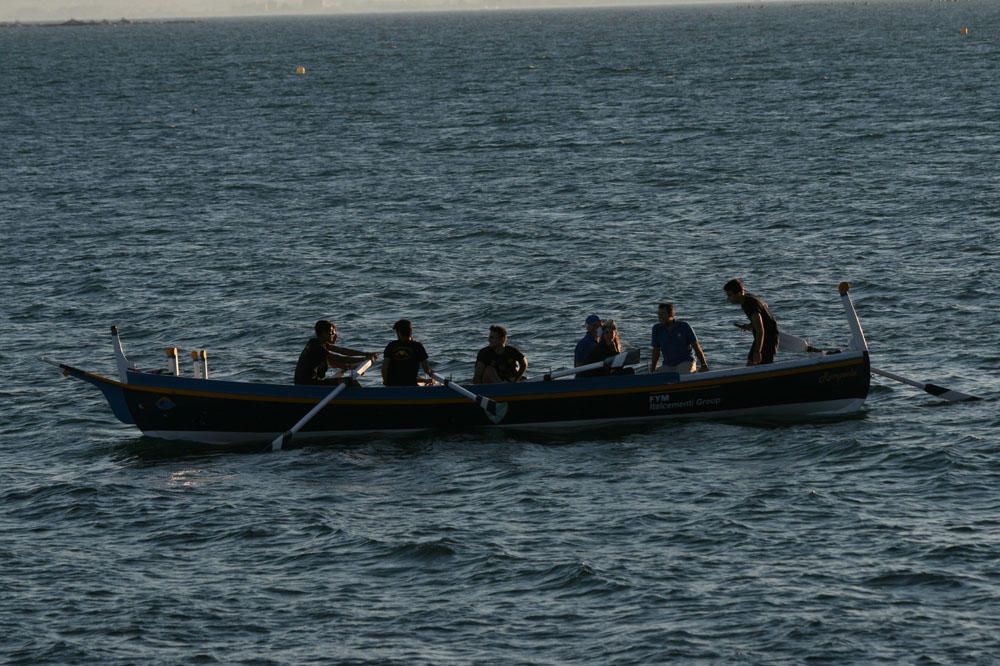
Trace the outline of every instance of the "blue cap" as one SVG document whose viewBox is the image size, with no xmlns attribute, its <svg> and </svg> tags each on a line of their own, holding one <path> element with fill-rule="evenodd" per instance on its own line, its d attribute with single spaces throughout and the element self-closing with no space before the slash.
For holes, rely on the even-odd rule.
<svg viewBox="0 0 1000 666">
<path fill-rule="evenodd" d="M 595 314 L 591 314 L 586 318 L 585 322 L 585 326 L 589 326 L 591 325 L 600 323 L 602 319 Z"/>
</svg>

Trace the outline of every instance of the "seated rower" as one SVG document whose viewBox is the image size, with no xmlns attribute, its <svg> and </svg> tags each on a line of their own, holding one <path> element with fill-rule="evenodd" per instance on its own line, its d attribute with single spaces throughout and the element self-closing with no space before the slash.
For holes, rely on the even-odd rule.
<svg viewBox="0 0 1000 666">
<path fill-rule="evenodd" d="M 522 379 L 528 366 L 526 358 L 519 350 L 506 344 L 508 337 L 507 332 L 504 327 L 497 325 L 491 325 L 488 339 L 489 345 L 481 349 L 478 353 L 474 371 L 473 384 L 488 383 L 515 382 Z"/>
<path fill-rule="evenodd" d="M 428 362 L 428 355 L 423 345 L 412 338 L 412 323 L 406 319 L 400 319 L 392 326 L 398 338 L 389 343 L 384 350 L 382 368 L 383 384 L 387 386 L 416 386 L 422 384 L 431 385 L 435 382 L 431 376 L 432 369 Z M 427 374 L 427 378 L 418 377 L 418 371 L 421 366 Z"/>
<path fill-rule="evenodd" d="M 375 352 L 364 352 L 334 345 L 338 337 L 335 324 L 327 320 L 318 320 L 314 326 L 315 336 L 309 339 L 300 355 L 295 369 L 294 384 L 335 385 L 345 381 L 354 386 L 361 386 L 354 378 L 325 377 L 328 368 L 349 369 L 361 363 L 366 359 L 375 360 L 379 355 Z"/>
</svg>

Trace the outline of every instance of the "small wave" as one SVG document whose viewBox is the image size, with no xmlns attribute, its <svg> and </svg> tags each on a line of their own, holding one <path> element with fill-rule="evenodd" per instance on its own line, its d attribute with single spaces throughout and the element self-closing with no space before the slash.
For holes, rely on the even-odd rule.
<svg viewBox="0 0 1000 666">
<path fill-rule="evenodd" d="M 867 579 L 865 585 L 875 588 L 903 588 L 924 587 L 953 589 L 963 587 L 963 583 L 955 577 L 933 572 L 898 571 L 883 574 Z"/>
<path fill-rule="evenodd" d="M 929 560 L 939 561 L 948 564 L 952 563 L 962 565 L 971 562 L 992 562 L 996 555 L 990 547 L 979 544 L 948 544 L 931 547 L 923 556 Z"/>
<path fill-rule="evenodd" d="M 582 596 L 597 593 L 610 593 L 626 587 L 622 584 L 601 573 L 586 561 L 575 561 L 553 566 L 546 570 L 529 577 L 535 584 L 532 589 L 539 590 L 556 591 L 566 595 L 577 595 Z"/>
<path fill-rule="evenodd" d="M 393 548 L 390 553 L 391 557 L 417 560 L 422 561 L 430 561 L 445 558 L 449 558 L 457 554 L 456 549 L 445 540 L 436 540 L 434 541 L 409 543 Z"/>
</svg>

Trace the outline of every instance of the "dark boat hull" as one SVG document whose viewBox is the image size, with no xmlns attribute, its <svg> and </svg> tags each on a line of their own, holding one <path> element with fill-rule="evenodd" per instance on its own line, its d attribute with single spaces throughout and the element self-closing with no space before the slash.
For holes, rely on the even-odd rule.
<svg viewBox="0 0 1000 666">
<path fill-rule="evenodd" d="M 674 374 L 641 374 L 475 386 L 474 391 L 509 406 L 500 427 L 521 429 L 580 430 L 603 424 L 686 418 L 807 419 L 847 414 L 860 410 L 869 391 L 870 368 L 867 350 L 748 368 L 733 369 L 678 377 Z M 61 364 L 64 373 L 99 386 L 120 421 L 137 426 L 145 434 L 156 437 L 219 444 L 268 442 L 300 419 L 326 395 L 330 388 L 198 379 L 129 371 L 127 384 Z M 400 433 L 442 428 L 466 429 L 493 426 L 479 407 L 445 386 L 412 388 L 348 388 L 317 414 L 296 436 L 296 440 L 330 440 L 339 436 L 373 432 Z"/>
</svg>

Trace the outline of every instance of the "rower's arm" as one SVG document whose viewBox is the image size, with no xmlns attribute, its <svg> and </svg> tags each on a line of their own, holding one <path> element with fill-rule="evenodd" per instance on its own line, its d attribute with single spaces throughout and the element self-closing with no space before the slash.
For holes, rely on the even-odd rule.
<svg viewBox="0 0 1000 666">
<path fill-rule="evenodd" d="M 485 371 L 486 366 L 483 362 L 477 361 L 475 365 L 473 381 L 474 384 L 482 383 L 483 375 Z"/>
<path fill-rule="evenodd" d="M 327 365 L 330 367 L 345 367 L 360 364 L 370 357 L 366 355 L 349 355 L 331 352 L 328 351 L 327 356 Z"/>
<path fill-rule="evenodd" d="M 709 367 L 707 359 L 699 342 L 695 340 L 692 344 L 692 348 L 701 365 L 702 371 L 708 371 Z"/>
<path fill-rule="evenodd" d="M 764 342 L 764 328 L 761 314 L 756 312 L 750 320 L 754 335 L 754 345 L 753 352 L 755 356 L 754 361 L 756 362 L 760 362 L 762 354 Z"/>
<path fill-rule="evenodd" d="M 327 350 L 331 352 L 345 356 L 351 356 L 358 357 L 362 360 L 370 358 L 374 361 L 378 356 L 378 352 L 369 352 L 361 351 L 335 345 L 327 345 Z"/>
<path fill-rule="evenodd" d="M 759 313 L 755 313 L 751 319 L 751 325 L 755 338 L 760 341 L 759 349 L 763 349 L 764 330 L 762 318 Z"/>
<path fill-rule="evenodd" d="M 650 372 L 654 372 L 657 364 L 659 360 L 661 352 L 659 347 L 652 347 L 650 364 L 649 369 Z"/>
</svg>

